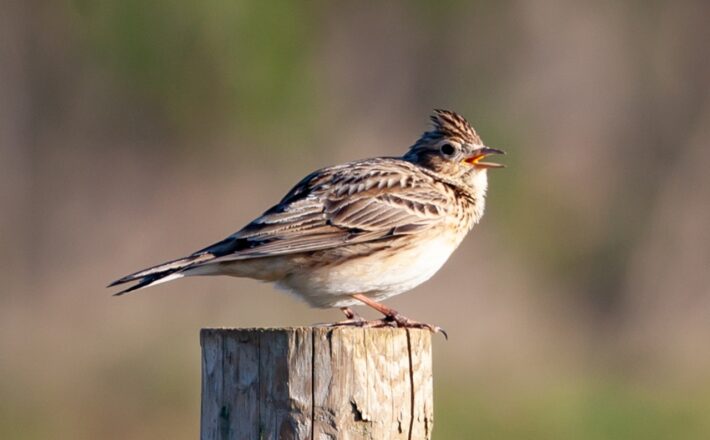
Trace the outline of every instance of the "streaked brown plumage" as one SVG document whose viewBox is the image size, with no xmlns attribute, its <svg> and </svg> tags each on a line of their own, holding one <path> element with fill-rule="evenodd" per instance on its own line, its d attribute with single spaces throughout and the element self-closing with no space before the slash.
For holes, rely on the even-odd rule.
<svg viewBox="0 0 710 440">
<path fill-rule="evenodd" d="M 276 282 L 278 286 L 289 289 L 315 307 L 340 307 L 350 319 L 347 323 L 366 324 L 347 307 L 363 302 L 387 315 L 379 324 L 422 327 L 434 330 L 438 328 L 406 319 L 393 310 L 375 302 L 408 290 L 426 280 L 439 269 L 484 212 L 487 183 L 486 169 L 500 166 L 480 161 L 484 156 L 502 151 L 485 147 L 476 133 L 463 117 L 447 110 L 436 110 L 432 116 L 433 130 L 425 132 L 404 156 L 367 159 L 321 169 L 305 177 L 281 201 L 243 228 L 224 240 L 185 257 L 137 272 L 117 280 L 110 286 L 135 281 L 139 282 L 117 295 L 184 276 L 201 275 L 230 275 Z"/>
</svg>

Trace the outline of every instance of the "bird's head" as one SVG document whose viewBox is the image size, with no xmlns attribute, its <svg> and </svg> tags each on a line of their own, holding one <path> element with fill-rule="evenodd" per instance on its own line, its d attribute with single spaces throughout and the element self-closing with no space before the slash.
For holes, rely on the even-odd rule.
<svg viewBox="0 0 710 440">
<path fill-rule="evenodd" d="M 484 162 L 483 159 L 492 154 L 505 154 L 502 150 L 486 147 L 470 124 L 461 116 L 454 112 L 446 110 L 434 110 L 431 119 L 433 123 L 433 129 L 424 133 L 405 155 L 404 159 L 412 162 L 449 178 L 460 182 L 476 190 L 479 185 L 484 192 L 487 184 L 486 171 L 491 168 L 500 168 L 504 165 L 490 162 Z"/>
</svg>

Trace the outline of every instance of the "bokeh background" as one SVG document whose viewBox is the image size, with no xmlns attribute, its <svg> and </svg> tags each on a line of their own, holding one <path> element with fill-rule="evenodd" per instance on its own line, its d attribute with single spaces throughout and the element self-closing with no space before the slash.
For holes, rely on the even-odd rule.
<svg viewBox="0 0 710 440">
<path fill-rule="evenodd" d="M 441 2 L 398 1 L 366 6 L 363 2 L 255 2 L 223 0 L 158 2 L 115 0 L 55 2 L 3 1 L 0 29 L 0 439 L 192 439 L 199 435 L 199 328 L 210 326 L 288 326 L 341 319 L 338 311 L 315 311 L 265 284 L 227 278 L 182 280 L 116 299 L 103 287 L 119 275 L 190 252 L 224 237 L 267 208 L 307 172 L 326 165 L 364 157 L 401 154 L 426 129 L 431 108 L 449 108 L 465 114 L 488 144 L 506 149 L 508 169 L 491 173 L 487 215 L 439 274 L 427 284 L 388 302 L 409 316 L 445 326 L 452 338 L 435 338 L 436 439 L 710 439 L 710 253 L 710 5 L 707 1 L 593 2 L 573 0 Z"/>
</svg>

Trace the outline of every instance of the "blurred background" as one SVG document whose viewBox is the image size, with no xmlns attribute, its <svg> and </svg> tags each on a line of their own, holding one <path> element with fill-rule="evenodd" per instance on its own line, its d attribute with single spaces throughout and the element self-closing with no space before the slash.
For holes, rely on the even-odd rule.
<svg viewBox="0 0 710 440">
<path fill-rule="evenodd" d="M 223 0 L 159 2 L 120 0 L 53 2 L 4 0 L 0 18 L 0 439 L 190 439 L 198 437 L 200 367 L 199 328 L 213 326 L 288 326 L 342 319 L 338 311 L 311 310 L 291 297 L 255 281 L 224 278 L 182 280 L 116 299 L 104 285 L 124 274 L 187 253 L 227 236 L 267 208 L 310 170 L 368 156 L 402 154 L 427 127 L 431 108 L 449 108 L 465 115 L 489 145 L 507 149 L 507 169 L 491 173 L 487 215 L 440 273 L 420 288 L 387 302 L 408 316 L 447 328 L 451 340 L 435 337 L 436 439 L 710 439 L 710 96 L 710 3 L 702 1 L 596 2 L 550 0 L 450 2 L 398 1 L 366 6 L 357 2 L 255 2 Z"/>
</svg>

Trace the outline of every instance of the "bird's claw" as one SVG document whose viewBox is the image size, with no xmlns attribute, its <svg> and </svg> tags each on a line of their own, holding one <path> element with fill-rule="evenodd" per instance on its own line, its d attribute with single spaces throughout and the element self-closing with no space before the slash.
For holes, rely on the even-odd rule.
<svg viewBox="0 0 710 440">
<path fill-rule="evenodd" d="M 435 334 L 440 332 L 448 341 L 448 334 L 444 329 L 438 326 L 412 320 L 398 313 L 387 315 L 379 321 L 383 324 L 380 326 L 387 326 L 399 328 L 408 328 L 425 329 Z"/>
<path fill-rule="evenodd" d="M 332 323 L 327 323 L 317 324 L 314 326 L 321 327 L 331 328 L 342 327 L 368 327 L 370 322 L 361 317 L 356 315 L 355 317 L 341 321 L 336 322 Z"/>
<path fill-rule="evenodd" d="M 333 328 L 344 327 L 373 328 L 382 328 L 386 327 L 399 328 L 411 328 L 428 330 L 433 333 L 441 333 L 448 341 L 448 334 L 443 328 L 426 323 L 415 321 L 398 314 L 388 315 L 385 318 L 376 320 L 366 320 L 359 316 L 333 323 L 316 324 L 317 327 Z"/>
</svg>

